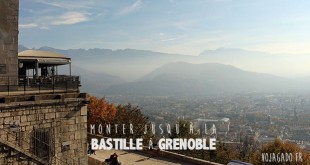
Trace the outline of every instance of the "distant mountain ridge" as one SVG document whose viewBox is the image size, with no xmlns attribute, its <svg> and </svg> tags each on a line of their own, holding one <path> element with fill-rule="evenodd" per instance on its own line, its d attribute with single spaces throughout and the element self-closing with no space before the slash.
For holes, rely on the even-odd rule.
<svg viewBox="0 0 310 165">
<path fill-rule="evenodd" d="M 72 71 L 73 75 L 77 75 L 81 76 L 81 82 L 82 86 L 81 87 L 81 91 L 93 94 L 94 95 L 98 95 L 98 96 L 102 95 L 101 90 L 102 89 L 108 88 L 112 86 L 124 83 L 126 83 L 126 81 L 116 76 L 110 75 L 106 73 L 102 72 L 98 73 L 97 72 L 89 71 L 85 69 L 73 65 L 72 67 Z"/>
<path fill-rule="evenodd" d="M 297 85 L 292 80 L 267 74 L 244 71 L 232 66 L 214 63 L 198 64 L 193 64 L 182 62 L 175 63 L 171 63 L 164 65 L 138 80 L 139 81 L 116 85 L 104 90 L 103 93 L 110 95 L 147 96 L 181 96 L 185 97 L 204 96 L 219 94 L 258 92 L 279 92 L 297 90 Z"/>
<path fill-rule="evenodd" d="M 120 77 L 128 81 L 132 81 L 148 73 L 166 63 L 173 61 L 192 61 L 192 57 L 184 55 L 162 53 L 143 50 L 127 49 L 122 50 L 100 49 L 96 48 L 92 49 L 71 49 L 65 50 L 57 49 L 45 46 L 37 49 L 38 50 L 44 50 L 56 52 L 63 54 L 71 58 L 73 63 L 81 68 L 85 68 L 86 70 L 98 72 L 103 72 Z M 19 45 L 20 50 L 25 50 L 25 46 Z"/>
<path fill-rule="evenodd" d="M 126 49 L 117 50 L 93 48 L 94 49 L 73 49 L 63 50 L 45 46 L 37 49 L 40 50 L 48 50 L 64 54 L 72 58 L 73 63 L 78 66 L 94 72 L 104 72 L 121 78 L 127 81 L 133 81 L 143 76 L 169 62 L 187 62 L 195 64 L 208 63 L 218 63 L 236 66 L 244 70 L 262 73 L 266 73 L 286 77 L 305 77 L 310 75 L 310 54 L 274 54 L 256 51 L 251 51 L 235 48 L 220 48 L 213 50 L 205 50 L 197 56 L 163 53 L 144 50 Z M 24 46 L 20 45 L 18 50 L 23 50 L 28 49 Z"/>
<path fill-rule="evenodd" d="M 240 49 L 231 49 L 223 48 L 215 50 L 209 50 L 205 51 L 198 56 L 191 56 L 154 52 L 142 50 L 127 49 L 123 50 L 97 49 L 72 49 L 66 50 L 56 49 L 49 47 L 42 47 L 37 50 L 46 50 L 61 53 L 71 57 L 74 66 L 73 71 L 82 76 L 83 90 L 100 95 L 120 95 L 143 96 L 182 96 L 186 97 L 199 96 L 204 96 L 216 94 L 231 93 L 258 92 L 274 92 L 309 91 L 310 78 L 291 79 L 250 71 L 246 71 L 238 66 L 246 65 L 244 67 L 255 68 L 251 70 L 259 70 L 268 69 L 268 67 L 282 67 L 278 63 L 283 64 L 283 59 L 279 58 L 280 56 L 261 52 L 247 51 Z M 20 45 L 19 51 L 28 49 Z M 283 57 L 288 57 L 284 54 Z"/>
</svg>

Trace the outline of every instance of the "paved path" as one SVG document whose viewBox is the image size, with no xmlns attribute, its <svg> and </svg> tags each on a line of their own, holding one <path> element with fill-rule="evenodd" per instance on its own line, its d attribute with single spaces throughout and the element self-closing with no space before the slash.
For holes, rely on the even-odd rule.
<svg viewBox="0 0 310 165">
<path fill-rule="evenodd" d="M 149 158 L 147 154 L 144 154 L 140 152 L 130 151 L 131 152 L 126 151 L 116 150 L 98 150 L 100 151 L 96 151 L 96 155 L 92 155 L 90 156 L 94 158 L 103 162 L 103 161 L 108 158 L 114 153 L 116 153 L 118 156 L 118 160 L 121 161 L 122 165 L 192 165 L 188 163 L 183 163 L 176 160 L 169 159 L 161 157 Z"/>
</svg>

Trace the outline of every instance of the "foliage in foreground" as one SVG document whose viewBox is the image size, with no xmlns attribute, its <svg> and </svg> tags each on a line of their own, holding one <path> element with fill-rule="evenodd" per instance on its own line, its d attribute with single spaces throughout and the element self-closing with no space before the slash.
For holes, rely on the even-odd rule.
<svg viewBox="0 0 310 165">
<path fill-rule="evenodd" d="M 121 138 L 141 138 L 148 139 L 151 137 L 149 133 L 144 134 L 145 129 L 145 125 L 148 124 L 148 118 L 143 115 L 140 108 L 138 106 L 134 106 L 130 104 L 124 105 L 119 105 L 115 106 L 114 104 L 107 102 L 105 98 L 99 98 L 92 96 L 90 99 L 90 103 L 88 106 L 88 126 L 91 124 L 99 125 L 100 124 L 102 125 L 104 130 L 106 124 L 111 124 L 111 134 L 107 135 L 106 133 L 104 136 L 114 137 Z M 130 132 L 130 126 L 131 124 L 134 132 Z M 125 128 L 123 132 L 123 124 Z M 115 129 L 117 124 L 117 130 Z"/>
</svg>

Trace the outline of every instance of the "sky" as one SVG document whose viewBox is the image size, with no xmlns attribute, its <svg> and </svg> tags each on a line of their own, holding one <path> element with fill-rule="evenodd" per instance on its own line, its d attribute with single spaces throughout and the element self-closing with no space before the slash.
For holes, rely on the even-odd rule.
<svg viewBox="0 0 310 165">
<path fill-rule="evenodd" d="M 309 11 L 310 1 L 305 0 L 221 0 L 106 0 L 20 0 L 19 35 L 19 43 L 30 48 L 38 48 L 42 46 L 48 46 L 61 49 L 93 48 L 122 49 L 126 48 L 192 55 L 198 55 L 205 50 L 221 48 L 237 48 L 274 53 L 282 53 L 305 54 L 310 53 L 310 9 Z"/>
</svg>

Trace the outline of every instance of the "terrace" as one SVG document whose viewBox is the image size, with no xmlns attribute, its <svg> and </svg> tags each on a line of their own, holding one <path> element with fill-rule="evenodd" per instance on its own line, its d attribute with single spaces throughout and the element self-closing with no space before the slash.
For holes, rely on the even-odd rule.
<svg viewBox="0 0 310 165">
<path fill-rule="evenodd" d="M 47 51 L 28 50 L 22 52 L 18 54 L 18 76 L 10 76 L 0 77 L 0 82 L 2 82 L 0 85 L 0 96 L 22 94 L 47 93 L 70 92 L 75 91 L 79 91 L 80 83 L 80 76 L 71 76 L 71 59 L 61 54 L 56 53 Z M 68 75 L 58 74 L 61 70 L 60 67 L 64 70 L 69 71 Z M 67 66 L 69 68 L 63 68 Z"/>
</svg>

